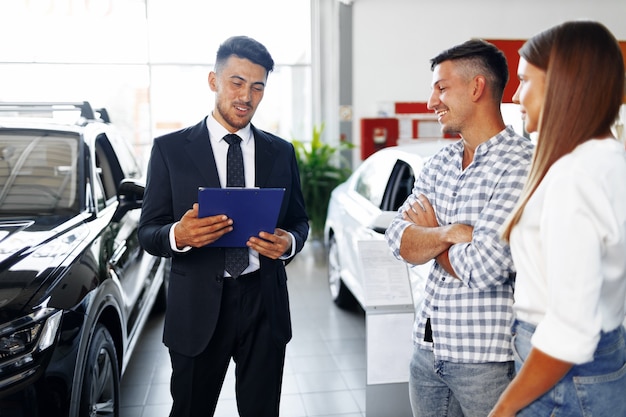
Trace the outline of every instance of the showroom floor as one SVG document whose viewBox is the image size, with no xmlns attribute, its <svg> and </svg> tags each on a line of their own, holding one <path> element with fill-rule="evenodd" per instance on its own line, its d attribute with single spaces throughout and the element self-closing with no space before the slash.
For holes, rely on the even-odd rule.
<svg viewBox="0 0 626 417">
<path fill-rule="evenodd" d="M 344 311 L 337 308 L 330 300 L 326 283 L 326 262 L 322 245 L 308 242 L 301 254 L 287 266 L 293 328 L 293 340 L 288 344 L 281 404 L 281 417 L 364 417 L 366 383 L 365 316 L 362 311 Z M 165 417 L 169 415 L 171 400 L 169 392 L 170 363 L 167 351 L 161 342 L 163 315 L 150 318 L 121 383 L 121 417 Z M 216 411 L 215 417 L 233 417 L 237 415 L 234 393 L 234 372 L 231 364 Z"/>
</svg>

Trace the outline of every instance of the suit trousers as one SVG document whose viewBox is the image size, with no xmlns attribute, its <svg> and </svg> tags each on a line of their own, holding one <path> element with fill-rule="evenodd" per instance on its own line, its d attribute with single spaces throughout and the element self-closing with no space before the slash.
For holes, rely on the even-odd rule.
<svg viewBox="0 0 626 417">
<path fill-rule="evenodd" d="M 272 337 L 261 293 L 260 273 L 254 272 L 234 279 L 225 277 L 219 319 L 214 333 L 206 349 L 197 357 L 189 357 L 169 350 L 172 366 L 171 391 L 173 402 L 170 417 L 201 417 L 213 416 L 228 367 L 232 358 L 235 364 L 235 386 L 238 412 L 240 417 L 278 417 L 285 353 L 285 346 L 277 346 Z"/>
</svg>

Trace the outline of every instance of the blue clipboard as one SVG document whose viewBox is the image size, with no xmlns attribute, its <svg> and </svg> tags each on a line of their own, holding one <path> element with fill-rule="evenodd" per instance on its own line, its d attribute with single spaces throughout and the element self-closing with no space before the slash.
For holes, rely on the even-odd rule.
<svg viewBox="0 0 626 417">
<path fill-rule="evenodd" d="M 221 214 L 225 214 L 233 220 L 233 230 L 207 246 L 216 247 L 245 247 L 249 237 L 256 236 L 262 231 L 273 233 L 276 227 L 279 213 L 285 190 L 284 188 L 216 188 L 200 187 L 198 191 L 199 217 L 204 217 Z"/>
</svg>

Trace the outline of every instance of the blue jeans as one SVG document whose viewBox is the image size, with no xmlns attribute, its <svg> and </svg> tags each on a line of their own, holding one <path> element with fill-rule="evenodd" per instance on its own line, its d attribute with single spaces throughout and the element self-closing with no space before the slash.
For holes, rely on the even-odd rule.
<svg viewBox="0 0 626 417">
<path fill-rule="evenodd" d="M 592 362 L 574 366 L 562 380 L 549 391 L 517 414 L 518 417 L 540 417 L 544 416 L 559 417 L 607 417 L 626 416 L 626 348 L 624 338 L 624 329 L 621 325 L 615 330 L 602 334 Z M 513 328 L 514 332 L 513 339 L 516 371 L 520 370 L 531 349 L 530 339 L 536 328 L 532 325 L 524 322 L 516 321 Z"/>
<path fill-rule="evenodd" d="M 410 366 L 409 387 L 411 405 L 414 417 L 483 417 L 487 416 L 503 391 L 512 379 L 514 375 L 514 362 L 488 363 L 456 363 L 447 361 L 435 360 L 433 352 L 415 346 Z"/>
</svg>

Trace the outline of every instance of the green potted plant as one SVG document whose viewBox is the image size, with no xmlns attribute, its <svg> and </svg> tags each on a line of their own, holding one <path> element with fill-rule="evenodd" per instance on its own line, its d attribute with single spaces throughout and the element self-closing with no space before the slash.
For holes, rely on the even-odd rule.
<svg viewBox="0 0 626 417">
<path fill-rule="evenodd" d="M 338 185 L 347 179 L 351 172 L 348 162 L 341 154 L 342 150 L 354 148 L 354 144 L 341 141 L 337 147 L 321 142 L 321 136 L 324 126 L 319 127 L 314 126 L 311 143 L 307 143 L 297 140 L 291 140 L 294 146 L 301 179 L 301 185 L 311 228 L 310 233 L 312 239 L 322 239 L 331 191 Z"/>
</svg>

